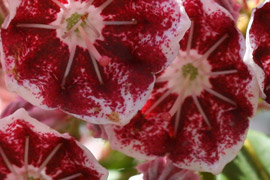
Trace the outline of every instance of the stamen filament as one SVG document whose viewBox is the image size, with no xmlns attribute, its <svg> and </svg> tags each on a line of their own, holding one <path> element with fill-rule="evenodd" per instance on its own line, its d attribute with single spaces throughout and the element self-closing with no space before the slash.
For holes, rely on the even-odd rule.
<svg viewBox="0 0 270 180">
<path fill-rule="evenodd" d="M 27 136 L 25 140 L 25 144 L 24 157 L 24 163 L 26 175 L 26 179 L 28 179 L 28 163 L 29 149 L 29 136 Z"/>
<path fill-rule="evenodd" d="M 95 71 L 97 75 L 98 79 L 100 83 L 100 84 L 104 84 L 103 80 L 102 79 L 101 72 L 100 74 L 99 68 L 97 63 L 97 59 L 101 60 L 99 59 L 103 58 L 101 56 L 96 49 L 91 43 L 86 33 L 83 29 L 82 27 L 78 27 L 81 34 L 83 38 L 84 39 L 88 49 L 88 51 L 90 55 L 92 62 L 94 66 Z"/>
<path fill-rule="evenodd" d="M 58 26 L 54 25 L 40 24 L 18 24 L 17 27 L 26 28 L 35 28 L 46 29 L 50 29 L 54 30 L 60 28 Z"/>
<path fill-rule="evenodd" d="M 186 89 L 189 83 L 190 79 L 190 75 L 188 75 L 185 79 L 185 80 L 177 98 L 174 104 L 171 108 L 169 112 L 171 115 L 172 116 L 176 113 L 175 121 L 174 126 L 174 136 L 176 135 L 178 127 L 179 127 L 181 111 L 182 107 L 183 99 L 185 97 Z"/>
<path fill-rule="evenodd" d="M 207 73 L 204 75 L 213 76 L 224 75 L 237 73 L 239 71 L 235 70 L 229 70 L 225 71 L 219 71 L 215 72 Z"/>
<path fill-rule="evenodd" d="M 65 11 L 69 10 L 61 3 L 57 0 L 52 0 L 53 2 Z"/>
<path fill-rule="evenodd" d="M 80 27 L 81 23 L 83 22 L 81 18 L 69 31 L 64 34 L 62 38 L 64 38 L 64 39 L 73 33 L 76 29 Z"/>
<path fill-rule="evenodd" d="M 38 170 L 38 173 L 42 173 L 41 172 L 53 157 L 57 151 L 58 151 L 62 144 L 58 144 L 51 152 L 44 161 L 41 165 Z"/>
<path fill-rule="evenodd" d="M 190 52 L 192 43 L 192 39 L 194 30 L 194 23 L 195 22 L 191 21 L 191 25 L 188 39 L 187 48 L 186 47 L 187 54 L 187 58 L 191 57 L 190 56 Z"/>
<path fill-rule="evenodd" d="M 105 9 L 108 5 L 110 5 L 113 0 L 106 0 L 102 5 L 97 8 L 100 12 L 101 11 Z"/>
<path fill-rule="evenodd" d="M 206 59 L 209 55 L 217 49 L 222 42 L 224 42 L 224 41 L 228 36 L 226 33 L 224 36 L 223 35 L 221 39 L 220 39 L 209 49 L 208 50 L 200 59 L 203 60 L 201 59 Z"/>
<path fill-rule="evenodd" d="M 171 88 L 164 93 L 150 108 L 145 111 L 145 114 L 148 114 L 149 113 L 155 108 L 167 97 L 171 94 L 174 89 L 174 87 Z"/>
<path fill-rule="evenodd" d="M 102 57 L 100 54 L 91 42 L 83 28 L 79 26 L 78 28 L 80 32 L 81 35 L 85 41 L 89 51 L 90 52 L 92 53 L 96 60 L 100 60 Z"/>
<path fill-rule="evenodd" d="M 17 178 L 18 176 L 18 174 L 17 173 L 10 162 L 9 161 L 1 146 L 0 147 L 0 153 L 4 161 L 11 173 L 13 173 Z"/>
<path fill-rule="evenodd" d="M 136 20 L 133 20 L 129 21 L 104 21 L 102 22 L 106 25 L 130 25 L 137 24 L 137 21 Z"/>
<path fill-rule="evenodd" d="M 72 41 L 70 50 L 70 54 L 68 62 L 63 78 L 61 85 L 62 88 L 64 88 L 66 81 L 68 75 L 69 75 L 71 68 L 71 67 L 73 63 L 76 50 L 76 43 L 75 45 L 74 41 Z"/>
<path fill-rule="evenodd" d="M 99 70 L 99 68 L 97 62 L 91 53 L 92 52 L 89 52 L 92 62 L 94 66 L 95 71 L 97 75 L 99 81 L 101 85 L 104 84 L 101 74 Z"/>
<path fill-rule="evenodd" d="M 86 10 L 91 6 L 94 0 L 88 0 L 90 1 L 86 4 L 85 9 Z"/>
<path fill-rule="evenodd" d="M 82 176 L 82 174 L 80 173 L 78 173 L 64 178 L 58 179 L 61 180 L 71 180 L 76 178 L 80 176 Z"/>
<path fill-rule="evenodd" d="M 98 38 L 100 35 L 100 33 L 98 31 L 91 22 L 87 21 L 85 21 L 86 23 L 89 27 L 96 35 Z"/>
<path fill-rule="evenodd" d="M 169 76 L 166 76 L 168 77 L 160 77 L 156 80 L 156 84 L 158 82 L 164 82 L 168 81 L 173 77 Z"/>
<path fill-rule="evenodd" d="M 202 85 L 207 92 L 215 96 L 220 99 L 225 101 L 235 106 L 237 106 L 237 104 L 235 102 L 221 94 L 217 92 L 212 89 L 208 88 L 204 85 Z"/>
<path fill-rule="evenodd" d="M 203 118 L 208 127 L 212 128 L 211 127 L 211 125 L 206 115 L 203 110 L 197 97 L 193 94 L 192 97 L 194 102 L 196 106 Z"/>
</svg>

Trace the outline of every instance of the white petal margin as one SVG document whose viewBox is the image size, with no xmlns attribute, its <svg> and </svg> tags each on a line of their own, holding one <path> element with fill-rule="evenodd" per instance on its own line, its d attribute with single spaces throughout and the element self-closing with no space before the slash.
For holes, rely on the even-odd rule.
<svg viewBox="0 0 270 180">
<path fill-rule="evenodd" d="M 12 19 L 15 17 L 17 9 L 21 3 L 23 1 L 19 0 L 7 0 L 7 1 L 9 8 L 9 14 L 6 18 L 3 24 L 2 23 L 2 28 L 6 29 L 9 25 Z"/>
<path fill-rule="evenodd" d="M 49 134 L 54 135 L 57 137 L 63 138 L 67 140 L 72 139 L 71 135 L 65 134 L 61 134 L 54 130 L 44 124 L 41 123 L 35 119 L 29 116 L 29 115 L 25 109 L 21 108 L 15 112 L 11 115 L 4 118 L 0 120 L 0 123 L 1 131 L 4 131 L 8 129 L 10 124 L 19 119 L 24 121 L 27 122 L 33 126 L 32 131 L 33 131 L 38 134 L 47 133 L 51 133 Z M 86 159 L 82 164 L 86 167 L 90 167 L 96 170 L 101 176 L 100 180 L 106 180 L 108 176 L 108 171 L 100 165 L 90 151 L 85 147 L 76 141 L 75 140 L 76 143 L 84 152 Z"/>
<path fill-rule="evenodd" d="M 173 29 L 179 33 L 174 36 L 176 37 L 172 37 L 168 43 L 163 43 L 162 48 L 162 52 L 164 53 L 168 60 L 172 60 L 167 62 L 166 67 L 169 66 L 176 57 L 178 54 L 180 48 L 180 44 L 179 43 L 182 39 L 186 32 L 190 27 L 191 26 L 191 22 L 183 6 L 183 1 L 181 0 L 177 0 L 178 6 L 179 4 L 181 14 L 180 21 L 180 26 L 178 26 L 179 24 L 176 20 L 172 25 Z M 172 28 L 170 28 L 170 29 L 164 32 L 163 36 L 168 37 L 170 37 L 172 33 Z M 175 15 L 176 14 L 172 15 L 175 16 Z"/>
<path fill-rule="evenodd" d="M 259 84 L 255 86 L 259 86 L 260 92 L 260 96 L 264 99 L 266 98 L 266 94 L 264 92 L 265 86 L 264 82 L 265 78 L 265 74 L 262 68 L 260 67 L 254 62 L 253 57 L 253 53 L 256 48 L 257 50 L 258 45 L 254 43 L 254 36 L 250 34 L 250 30 L 253 23 L 254 17 L 254 13 L 255 13 L 257 9 L 259 9 L 263 7 L 265 3 L 269 2 L 269 0 L 267 0 L 262 3 L 255 9 L 253 9 L 247 29 L 246 34 L 246 51 L 244 57 L 244 61 L 251 69 L 253 74 L 256 78 L 258 83 Z"/>
<path fill-rule="evenodd" d="M 115 150 L 117 150 L 127 155 L 135 158 L 141 160 L 153 160 L 157 158 L 157 156 L 153 155 L 147 153 L 145 148 L 143 147 L 149 148 L 143 143 L 142 143 L 140 139 L 137 139 L 133 138 L 131 139 L 133 140 L 126 144 L 125 145 L 122 139 L 117 137 L 117 133 L 116 131 L 120 129 L 125 129 L 125 127 L 121 127 L 113 125 L 104 125 L 104 128 L 106 132 L 107 135 L 108 133 L 108 139 L 110 143 L 111 148 Z M 161 132 L 165 132 L 169 133 L 167 128 L 169 123 L 169 121 L 165 121 L 161 118 L 155 117 L 152 119 L 147 121 L 151 121 L 153 124 L 153 126 L 151 126 L 140 131 L 140 135 L 139 133 L 140 138 L 145 138 L 143 139 L 153 136 L 157 137 L 155 136 Z M 159 126 L 155 126 L 156 122 L 159 122 Z M 150 132 L 153 132 L 154 128 L 156 132 L 151 134 Z M 140 149 L 137 148 L 140 147 Z"/>
</svg>

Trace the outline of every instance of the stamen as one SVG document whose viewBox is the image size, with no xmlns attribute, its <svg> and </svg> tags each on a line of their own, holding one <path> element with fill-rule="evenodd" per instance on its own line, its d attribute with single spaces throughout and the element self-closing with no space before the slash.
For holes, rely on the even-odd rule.
<svg viewBox="0 0 270 180">
<path fill-rule="evenodd" d="M 89 0 L 89 1 L 86 5 L 84 9 L 87 10 L 92 4 L 94 0 Z"/>
<path fill-rule="evenodd" d="M 197 97 L 193 94 L 192 97 L 194 102 L 196 106 L 203 118 L 208 127 L 211 128 L 211 125 L 206 115 L 203 110 Z"/>
<path fill-rule="evenodd" d="M 65 33 L 62 37 L 64 39 L 74 32 L 77 28 L 79 28 L 81 24 L 83 21 L 81 18 L 69 31 Z"/>
<path fill-rule="evenodd" d="M 53 2 L 65 11 L 69 10 L 61 3 L 57 0 L 52 0 Z"/>
<path fill-rule="evenodd" d="M 176 113 L 179 108 L 179 106 L 181 107 L 182 102 L 183 98 L 185 95 L 187 87 L 190 81 L 190 75 L 188 75 L 185 79 L 182 87 L 181 88 L 180 92 L 179 90 L 179 95 L 171 108 L 169 112 L 171 115 L 172 116 Z"/>
<path fill-rule="evenodd" d="M 61 180 L 71 180 L 76 178 L 80 176 L 82 176 L 82 174 L 80 173 L 78 173 L 64 178 L 58 179 Z"/>
<path fill-rule="evenodd" d="M 187 58 L 191 57 L 190 56 L 190 52 L 191 48 L 192 40 L 194 29 L 194 23 L 195 22 L 191 21 L 191 25 L 188 39 L 187 48 L 186 47 L 187 54 Z"/>
<path fill-rule="evenodd" d="M 134 19 L 130 21 L 104 21 L 102 22 L 106 25 L 132 25 L 137 24 L 137 21 Z"/>
<path fill-rule="evenodd" d="M 220 71 L 207 73 L 204 75 L 213 76 L 224 75 L 237 73 L 239 71 L 235 70 L 228 70 L 226 71 Z"/>
<path fill-rule="evenodd" d="M 24 165 L 25 163 L 24 167 L 25 165 L 26 178 L 28 178 L 28 163 L 29 149 L 29 136 L 27 136 L 25 140 L 25 144 L 24 157 Z"/>
<path fill-rule="evenodd" d="M 199 59 L 206 59 L 211 53 L 215 51 L 218 47 L 228 36 L 226 33 L 224 36 L 223 35 L 221 39 L 219 39 L 207 52 Z"/>
<path fill-rule="evenodd" d="M 97 75 L 98 79 L 100 83 L 100 84 L 104 84 L 102 78 L 101 73 L 100 73 L 98 65 L 96 61 L 97 58 L 100 59 L 102 58 L 98 51 L 96 49 L 91 43 L 88 37 L 82 27 L 79 27 L 79 30 L 83 38 L 84 39 L 88 49 L 88 51 L 90 55 L 92 62 L 94 66 L 95 71 Z"/>
<path fill-rule="evenodd" d="M 53 157 L 57 151 L 58 151 L 62 144 L 58 144 L 51 152 L 45 160 L 41 165 L 38 170 L 38 173 L 40 173 L 45 167 Z"/>
<path fill-rule="evenodd" d="M 84 39 L 90 53 L 91 52 L 95 58 L 95 59 L 100 60 L 102 57 L 95 47 L 91 42 L 86 33 L 82 27 L 78 27 L 78 28 L 83 39 Z"/>
<path fill-rule="evenodd" d="M 26 28 L 33 28 L 48 29 L 53 29 L 54 30 L 60 28 L 58 26 L 54 25 L 40 24 L 18 24 L 17 27 Z"/>
<path fill-rule="evenodd" d="M 97 8 L 100 12 L 101 11 L 105 9 L 108 5 L 110 5 L 113 0 L 106 0 L 102 5 Z"/>
<path fill-rule="evenodd" d="M 89 52 L 92 62 L 94 66 L 95 71 L 97 75 L 99 81 L 101 85 L 104 84 L 101 74 L 99 70 L 99 68 L 97 62 L 91 53 Z"/>
<path fill-rule="evenodd" d="M 0 153 L 4 161 L 11 173 L 12 173 L 16 176 L 18 177 L 18 175 L 16 171 L 14 169 L 12 165 L 9 161 L 1 146 L 0 147 Z"/>
<path fill-rule="evenodd" d="M 149 113 L 155 108 L 166 98 L 171 94 L 174 89 L 174 87 L 170 88 L 170 89 L 166 91 L 167 92 L 163 94 L 150 108 L 145 111 L 145 114 L 148 114 Z"/>
<path fill-rule="evenodd" d="M 92 31 L 96 34 L 97 38 L 100 37 L 100 33 L 98 31 L 91 22 L 87 21 L 85 21 L 86 23 Z"/>
<path fill-rule="evenodd" d="M 71 67 L 73 63 L 74 58 L 76 50 L 76 43 L 75 45 L 74 41 L 71 42 L 72 46 L 71 44 L 70 54 L 68 62 L 63 78 L 61 85 L 62 88 L 64 88 L 66 81 L 68 75 L 69 75 L 71 68 Z"/>
<path fill-rule="evenodd" d="M 168 77 L 160 77 L 156 80 L 156 84 L 158 82 L 165 82 L 171 80 L 173 78 L 170 76 L 166 76 Z"/>
<path fill-rule="evenodd" d="M 217 92 L 209 88 L 208 88 L 204 85 L 202 85 L 206 91 L 215 96 L 221 99 L 222 100 L 223 100 L 235 106 L 237 106 L 237 104 L 232 100 Z"/>
<path fill-rule="evenodd" d="M 176 134 L 179 126 L 180 120 L 181 111 L 182 107 L 183 99 L 185 97 L 186 89 L 189 83 L 190 79 L 190 75 L 188 75 L 185 79 L 185 80 L 182 87 L 176 100 L 174 104 L 171 108 L 169 112 L 171 115 L 172 116 L 176 113 L 175 121 L 174 126 L 174 137 Z"/>
</svg>

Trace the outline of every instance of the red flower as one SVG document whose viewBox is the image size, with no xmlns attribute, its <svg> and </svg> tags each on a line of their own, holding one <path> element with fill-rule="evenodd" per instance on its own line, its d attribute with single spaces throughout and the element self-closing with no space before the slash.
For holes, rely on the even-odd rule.
<svg viewBox="0 0 270 180">
<path fill-rule="evenodd" d="M 253 69 L 258 81 L 261 92 L 262 97 L 266 100 L 267 103 L 270 103 L 270 64 L 269 66 L 270 58 L 270 1 L 266 0 L 260 5 L 255 9 L 254 9 L 252 13 L 247 31 L 247 38 L 246 42 L 247 50 L 245 56 L 245 60 Z"/>
<path fill-rule="evenodd" d="M 0 120 L 0 179 L 13 180 L 36 179 L 46 180 L 53 179 L 69 180 L 74 179 L 88 180 L 89 179 L 96 179 L 105 180 L 108 174 L 106 170 L 98 164 L 94 157 L 86 148 L 81 145 L 73 138 L 66 134 L 62 135 L 34 119 L 30 117 L 24 109 L 20 109 L 12 115 Z"/>
<path fill-rule="evenodd" d="M 249 70 L 242 60 L 244 50 L 244 40 L 241 34 L 235 27 L 234 21 L 226 10 L 209 0 L 184 0 L 184 6 L 192 22 L 192 26 L 181 42 L 181 48 L 178 56 L 175 60 L 158 78 L 151 96 L 142 110 L 128 125 L 122 127 L 106 125 L 105 128 L 112 148 L 119 150 L 131 156 L 143 159 L 152 159 L 158 156 L 165 156 L 177 166 L 181 168 L 199 171 L 206 171 L 214 173 L 220 173 L 225 165 L 234 158 L 244 142 L 249 122 L 248 118 L 252 116 L 256 108 L 258 96 L 258 89 L 255 81 Z"/>
<path fill-rule="evenodd" d="M 129 179 L 130 180 L 201 180 L 200 176 L 191 171 L 182 169 L 175 167 L 171 161 L 169 161 L 165 158 L 157 158 L 157 159 L 150 161 L 149 161 L 138 166 L 137 167 L 138 171 L 142 173 L 141 175 L 134 176 Z"/>
<path fill-rule="evenodd" d="M 119 0 L 71 0 L 67 2 L 67 0 L 9 0 L 10 14 L 3 25 L 1 32 L 2 44 L 1 48 L 2 62 L 6 75 L 6 80 L 8 89 L 16 92 L 21 96 L 35 105 L 48 109 L 58 108 L 77 117 L 93 123 L 105 123 L 126 124 L 137 112 L 144 105 L 152 90 L 156 73 L 165 68 L 175 57 L 179 47 L 178 43 L 187 29 L 190 23 L 179 2 L 175 0 L 139 0 L 135 1 Z"/>
</svg>

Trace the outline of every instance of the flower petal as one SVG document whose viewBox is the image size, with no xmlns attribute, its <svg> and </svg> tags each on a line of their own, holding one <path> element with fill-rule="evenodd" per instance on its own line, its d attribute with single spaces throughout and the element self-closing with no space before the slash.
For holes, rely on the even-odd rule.
<svg viewBox="0 0 270 180">
<path fill-rule="evenodd" d="M 270 8 L 270 4 L 269 0 L 268 0 L 260 4 L 257 8 L 253 10 L 247 31 L 247 35 L 246 42 L 247 50 L 244 58 L 245 62 L 251 66 L 258 81 L 261 92 L 262 97 L 266 100 L 267 103 L 270 103 L 270 90 L 269 85 L 270 81 L 269 76 L 270 78 L 270 68 L 269 64 L 270 60 L 270 43 L 269 38 L 270 40 L 269 25 L 270 14 L 269 12 Z"/>
<path fill-rule="evenodd" d="M 158 78 L 151 96 L 142 110 L 130 123 L 122 128 L 111 126 L 105 126 L 112 148 L 117 149 L 131 156 L 147 159 L 152 159 L 157 156 L 167 156 L 174 164 L 180 168 L 201 171 L 211 172 L 216 174 L 221 172 L 225 165 L 234 158 L 244 142 L 249 122 L 248 118 L 253 115 L 257 106 L 258 90 L 255 79 L 247 67 L 242 60 L 244 49 L 244 40 L 241 34 L 234 26 L 234 21 L 229 13 L 212 1 L 206 0 L 187 0 L 183 3 L 192 22 L 192 26 L 181 42 L 181 48 L 178 56 L 175 60 Z"/>
<path fill-rule="evenodd" d="M 1 138 L 0 145 L 0 167 L 0 177 L 11 180 L 19 179 L 23 179 L 26 173 L 28 177 L 39 178 L 38 176 L 54 179 L 59 179 L 71 176 L 76 176 L 82 179 L 103 179 L 105 180 L 108 174 L 106 170 L 98 164 L 94 157 L 86 148 L 81 145 L 73 138 L 66 134 L 62 135 L 30 117 L 24 109 L 20 109 L 12 115 L 5 118 L 1 119 L 0 123 L 1 129 L 0 134 Z"/>
<path fill-rule="evenodd" d="M 70 1 L 70 5 L 63 1 L 60 7 L 52 0 L 45 6 L 43 1 L 28 0 L 20 1 L 19 5 L 12 8 L 15 12 L 13 19 L 9 20 L 8 27 L 1 31 L 2 43 L 0 47 L 3 67 L 6 73 L 6 81 L 8 89 L 15 92 L 33 104 L 46 109 L 54 109 L 58 108 L 77 117 L 93 123 L 104 124 L 108 123 L 122 125 L 127 124 L 130 120 L 144 104 L 152 91 L 156 73 L 160 71 L 170 63 L 176 55 L 179 46 L 178 42 L 182 38 L 190 23 L 180 2 L 173 0 L 163 0 L 155 1 L 151 0 L 134 2 L 121 0 L 107 1 L 95 1 L 92 5 L 84 1 Z M 120 24 L 135 17 L 135 23 Z M 103 3 L 107 4 L 106 8 L 102 9 Z M 78 22 L 73 19 L 79 15 Z M 106 25 L 110 22 L 115 25 Z M 82 11 L 82 15 L 76 13 Z M 26 16 L 22 15 L 25 11 Z M 82 8 L 88 6 L 88 9 Z"/>
</svg>

